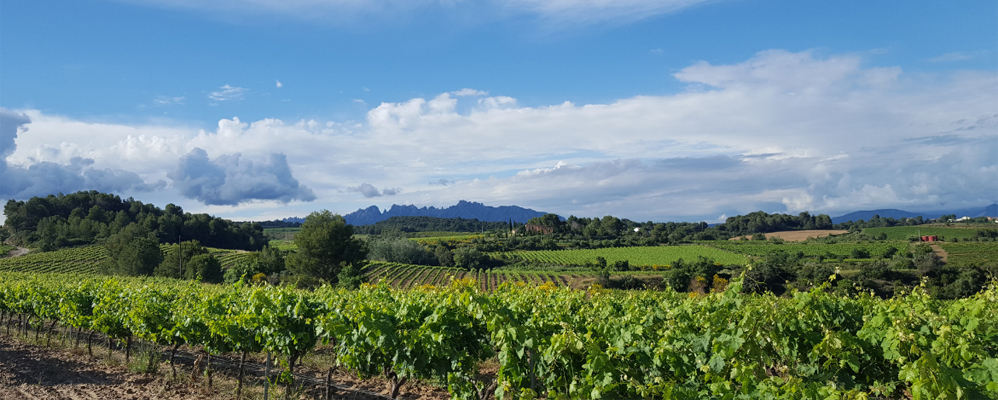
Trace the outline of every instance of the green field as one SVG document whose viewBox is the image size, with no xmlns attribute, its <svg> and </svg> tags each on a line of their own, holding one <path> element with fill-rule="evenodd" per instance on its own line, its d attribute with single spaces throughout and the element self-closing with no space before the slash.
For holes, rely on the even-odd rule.
<svg viewBox="0 0 998 400">
<path fill-rule="evenodd" d="M 988 265 L 998 265 L 998 242 L 967 242 L 965 243 L 940 243 L 940 246 L 948 253 L 948 263 L 955 265 L 977 265 L 981 266 Z"/>
<path fill-rule="evenodd" d="M 935 235 L 944 240 L 956 238 L 962 239 L 976 238 L 978 230 L 987 228 L 994 229 L 998 228 L 998 226 L 985 226 L 973 225 L 975 226 L 961 227 L 927 226 L 907 226 L 876 228 L 865 228 L 862 233 L 875 237 L 883 233 L 887 234 L 887 240 L 907 240 L 912 237 Z"/>
<path fill-rule="evenodd" d="M 8 253 L 13 250 L 17 248 L 16 247 L 7 245 L 5 244 L 0 244 L 0 256 L 4 256 L 8 254 Z"/>
<path fill-rule="evenodd" d="M 699 256 L 710 258 L 719 263 L 743 265 L 749 260 L 742 255 L 706 246 L 696 245 L 680 246 L 625 247 L 615 248 L 564 250 L 523 251 L 490 253 L 494 257 L 502 257 L 542 263 L 566 265 L 571 264 L 582 264 L 595 262 L 597 257 L 603 257 L 609 263 L 626 260 L 633 266 L 669 265 L 679 259 L 690 261 L 694 260 Z"/>
<path fill-rule="evenodd" d="M 854 249 L 864 249 L 874 258 L 880 258 L 890 248 L 896 248 L 899 252 L 907 250 L 910 244 L 906 242 L 896 241 L 894 242 L 870 243 L 848 243 L 820 244 L 812 243 L 808 244 L 788 243 L 781 244 L 769 243 L 757 243 L 747 242 L 743 244 L 735 242 L 712 242 L 710 246 L 729 251 L 752 256 L 764 256 L 768 254 L 781 251 L 791 253 L 801 252 L 806 256 L 814 257 L 824 255 L 843 256 L 850 257 Z"/>
</svg>

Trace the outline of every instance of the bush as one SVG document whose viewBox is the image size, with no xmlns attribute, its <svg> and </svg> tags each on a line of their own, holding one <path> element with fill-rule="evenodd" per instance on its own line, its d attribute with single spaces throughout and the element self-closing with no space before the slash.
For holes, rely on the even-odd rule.
<svg viewBox="0 0 998 400">
<path fill-rule="evenodd" d="M 467 270 L 485 268 L 489 266 L 491 259 L 487 254 L 483 253 L 476 249 L 471 247 L 460 247 L 454 251 L 453 257 L 455 266 L 459 268 L 469 269 Z"/>
<path fill-rule="evenodd" d="M 438 265 L 438 258 L 435 254 L 430 252 L 417 242 L 402 238 L 394 238 L 392 239 L 373 239 L 368 241 L 368 259 L 373 260 L 400 263 L 422 265 Z"/>
<path fill-rule="evenodd" d="M 856 259 L 866 259 L 870 258 L 870 254 L 867 250 L 860 248 L 853 248 L 851 254 L 851 258 Z"/>
<path fill-rule="evenodd" d="M 338 282 L 337 286 L 346 289 L 358 289 L 363 283 L 367 282 L 366 276 L 364 274 L 365 264 L 360 265 L 350 264 L 343 268 L 338 276 Z"/>
</svg>

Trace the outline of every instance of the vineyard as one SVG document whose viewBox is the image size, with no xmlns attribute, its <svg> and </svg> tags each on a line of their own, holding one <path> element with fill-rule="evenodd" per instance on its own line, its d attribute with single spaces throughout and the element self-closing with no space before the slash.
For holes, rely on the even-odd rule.
<svg viewBox="0 0 998 400">
<path fill-rule="evenodd" d="M 998 242 L 972 243 L 948 243 L 944 242 L 939 244 L 948 254 L 948 262 L 955 265 L 976 265 L 980 266 L 989 265 L 995 265 L 998 261 Z"/>
<path fill-rule="evenodd" d="M 66 248 L 50 252 L 32 252 L 19 257 L 5 258 L 0 258 L 0 271 L 32 272 L 47 273 L 51 272 L 66 273 L 96 273 L 100 264 L 110 257 L 104 246 L 96 245 L 82 247 Z M 244 251 L 210 248 L 206 248 L 212 255 L 219 259 L 224 269 L 246 258 L 248 253 Z M 172 251 L 170 245 L 161 245 L 161 249 L 165 252 Z"/>
<path fill-rule="evenodd" d="M 850 257 L 856 249 L 866 251 L 871 257 L 879 258 L 893 248 L 899 252 L 908 251 L 909 243 L 896 241 L 897 242 L 871 243 L 846 243 L 824 244 L 807 244 L 787 243 L 783 244 L 763 243 L 758 244 L 750 242 L 741 243 L 723 242 L 710 243 L 712 247 L 751 256 L 763 256 L 770 253 L 781 251 L 791 253 L 801 252 L 806 256 L 812 257 L 821 256 L 843 256 Z"/>
<path fill-rule="evenodd" d="M 470 243 L 472 239 L 483 237 L 481 234 L 473 234 L 457 232 L 428 232 L 426 233 L 420 233 L 415 237 L 408 238 L 410 240 L 425 243 L 436 243 L 444 241 L 458 243 Z M 427 234 L 435 234 L 435 236 L 430 236 Z"/>
<path fill-rule="evenodd" d="M 88 246 L 86 247 L 66 248 L 50 252 L 32 252 L 19 257 L 5 258 L 0 259 L 0 271 L 34 272 L 39 273 L 53 272 L 70 273 L 95 273 L 100 263 L 106 260 L 109 256 L 104 246 Z"/>
<path fill-rule="evenodd" d="M 935 235 L 942 239 L 952 240 L 953 238 L 966 239 L 976 238 L 979 228 L 973 227 L 965 227 L 967 228 L 955 227 L 923 226 L 899 226 L 897 227 L 869 228 L 864 229 L 862 233 L 875 237 L 881 234 L 886 234 L 888 240 L 907 240 L 910 238 L 928 235 Z M 989 226 L 988 228 L 993 229 L 998 228 L 998 226 Z"/>
<path fill-rule="evenodd" d="M 596 262 L 597 257 L 602 257 L 612 264 L 617 261 L 628 261 L 630 265 L 639 266 L 668 265 L 679 259 L 690 261 L 702 256 L 712 259 L 716 262 L 728 265 L 734 264 L 743 265 L 747 262 L 747 257 L 707 246 L 693 245 L 679 246 L 623 247 L 616 248 L 560 250 L 522 251 L 490 253 L 494 257 L 515 261 L 520 260 L 538 263 L 564 265 L 579 265 Z"/>
<path fill-rule="evenodd" d="M 573 284 L 588 275 L 582 274 L 552 273 L 540 271 L 473 270 L 469 271 L 457 268 L 447 267 L 414 265 L 394 263 L 373 262 L 368 265 L 366 275 L 370 283 L 383 283 L 395 289 L 413 289 L 423 287 L 427 285 L 436 286 L 448 286 L 452 280 L 473 279 L 479 285 L 479 289 L 484 292 L 496 290 L 502 283 L 538 285 L 548 284 L 554 287 L 569 287 L 578 286 Z"/>
<path fill-rule="evenodd" d="M 0 257 L 8 255 L 9 252 L 15 249 L 16 249 L 16 247 L 7 245 L 2 243 L 0 243 Z"/>
<path fill-rule="evenodd" d="M 577 290 L 506 284 L 487 294 L 472 280 L 457 280 L 447 287 L 395 290 L 381 284 L 350 291 L 324 287 L 311 292 L 272 286 L 217 286 L 158 279 L 100 279 L 79 275 L 0 273 L 0 319 L 7 327 L 49 329 L 57 323 L 74 330 L 98 332 L 126 345 L 140 340 L 170 349 L 184 344 L 211 354 L 274 354 L 291 374 L 301 358 L 321 344 L 335 353 L 337 364 L 364 377 L 382 377 L 392 398 L 407 381 L 439 382 L 457 399 L 518 399 L 542 397 L 553 399 L 709 398 L 832 399 L 961 399 L 998 398 L 998 286 L 966 299 L 939 302 L 918 291 L 885 300 L 871 296 L 839 297 L 817 289 L 784 297 L 739 294 L 741 283 L 735 280 L 725 292 L 696 296 L 676 292 Z M 493 374 L 480 375 L 479 367 L 485 362 L 499 365 Z"/>
</svg>

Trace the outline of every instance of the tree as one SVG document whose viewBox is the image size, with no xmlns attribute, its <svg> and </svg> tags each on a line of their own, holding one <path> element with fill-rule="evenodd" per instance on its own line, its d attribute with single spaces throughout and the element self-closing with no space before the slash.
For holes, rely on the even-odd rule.
<svg viewBox="0 0 998 400">
<path fill-rule="evenodd" d="M 352 226 L 347 224 L 344 218 L 327 210 L 319 212 L 314 212 L 307 216 L 299 231 L 295 236 L 294 242 L 297 247 L 297 251 L 288 256 L 286 262 L 288 271 L 301 277 L 316 279 L 333 284 L 338 283 L 338 275 L 345 266 L 350 264 L 359 265 L 366 256 L 367 250 L 365 243 L 361 240 L 352 237 L 353 233 Z"/>
<path fill-rule="evenodd" d="M 116 273 L 135 276 L 147 276 L 152 274 L 157 265 L 159 265 L 163 258 L 158 242 L 146 237 L 136 237 L 131 240 L 122 250 L 116 259 Z"/>
<path fill-rule="evenodd" d="M 486 268 L 492 259 L 486 254 L 472 247 L 460 247 L 453 252 L 453 260 L 456 267 L 463 268 L 468 270 Z"/>
<path fill-rule="evenodd" d="M 200 254 L 191 258 L 189 263 L 185 267 L 184 273 L 185 278 L 192 279 L 198 278 L 203 282 L 218 283 L 223 281 L 223 277 L 222 266 L 219 260 L 210 254 Z"/>
<path fill-rule="evenodd" d="M 188 266 L 194 256 L 209 254 L 209 251 L 197 241 L 193 240 L 184 242 L 179 245 L 175 244 L 171 245 L 167 248 L 165 257 L 159 265 L 155 269 L 154 274 L 158 276 L 182 279 L 192 279 L 198 275 L 186 273 L 190 270 Z"/>
</svg>

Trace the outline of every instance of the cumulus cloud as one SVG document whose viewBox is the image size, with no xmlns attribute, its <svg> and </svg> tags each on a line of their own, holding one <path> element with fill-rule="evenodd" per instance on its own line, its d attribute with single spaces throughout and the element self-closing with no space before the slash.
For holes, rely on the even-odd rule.
<svg viewBox="0 0 998 400">
<path fill-rule="evenodd" d="M 355 187 L 348 187 L 347 191 L 360 193 L 366 198 L 370 198 L 384 196 L 393 196 L 402 192 L 402 188 L 386 188 L 380 191 L 374 186 L 368 183 L 363 183 Z"/>
<path fill-rule="evenodd" d="M 866 208 L 928 209 L 989 204 L 998 192 L 998 113 L 994 101 L 998 79 L 992 72 L 965 71 L 949 74 L 907 74 L 898 67 L 868 67 L 861 55 L 767 50 L 741 62 L 729 64 L 694 63 L 673 74 L 686 87 L 675 94 L 626 98 L 600 104 L 565 103 L 534 107 L 518 105 L 514 98 L 470 90 L 447 91 L 436 96 L 379 104 L 369 110 L 364 121 L 302 121 L 221 119 L 214 129 L 84 123 L 27 110 L 32 120 L 8 161 L 26 165 L 44 161 L 68 164 L 73 156 L 96 160 L 92 168 L 129 169 L 147 177 L 175 168 L 177 159 L 197 147 L 211 154 L 239 153 L 252 160 L 265 159 L 274 151 L 287 155 L 287 162 L 327 205 L 317 205 L 345 212 L 368 205 L 368 198 L 390 195 L 369 183 L 345 191 L 341 182 L 379 182 L 379 187 L 420 189 L 395 192 L 396 202 L 443 206 L 461 199 L 528 206 L 566 214 L 599 215 L 613 214 L 638 219 L 707 218 L 756 211 L 807 211 L 835 214 Z"/>
<path fill-rule="evenodd" d="M 0 108 L 0 174 L 0 197 L 5 198 L 22 200 L 32 197 L 60 193 L 70 193 L 82 190 L 97 190 L 107 192 L 146 192 L 165 187 L 165 182 L 161 181 L 151 184 L 146 183 L 138 174 L 126 170 L 93 168 L 94 160 L 89 158 L 73 157 L 65 164 L 43 161 L 24 166 L 8 164 L 7 158 L 17 150 L 16 142 L 19 132 L 23 133 L 31 120 L 27 115 Z"/>
<path fill-rule="evenodd" d="M 242 100 L 247 89 L 239 87 L 234 87 L 227 84 L 219 88 L 221 90 L 210 92 L 208 96 L 211 100 L 219 101 L 229 101 Z M 280 83 L 278 81 L 278 87 L 280 87 Z"/>
<path fill-rule="evenodd" d="M 234 205 L 255 200 L 271 200 L 287 203 L 293 200 L 308 201 L 316 200 L 312 190 L 298 182 L 293 176 L 285 155 L 272 152 L 266 162 L 255 162 L 243 159 L 241 154 L 224 154 L 210 161 L 206 151 L 200 148 L 195 148 L 181 158 L 176 168 L 167 175 L 173 182 L 173 186 L 185 197 L 196 200 L 207 205 Z"/>
<path fill-rule="evenodd" d="M 278 80 L 276 80 L 276 88 L 282 88 L 283 86 L 283 84 Z"/>
</svg>

